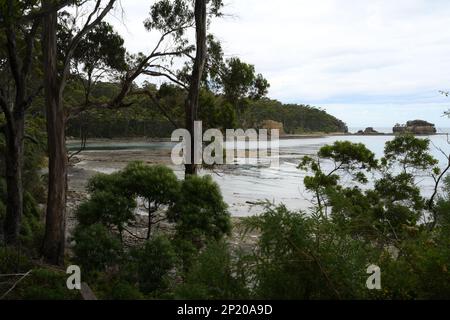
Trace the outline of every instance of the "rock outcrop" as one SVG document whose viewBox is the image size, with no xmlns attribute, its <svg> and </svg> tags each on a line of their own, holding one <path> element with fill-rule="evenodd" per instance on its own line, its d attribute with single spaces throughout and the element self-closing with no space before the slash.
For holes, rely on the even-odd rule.
<svg viewBox="0 0 450 320">
<path fill-rule="evenodd" d="M 408 121 L 406 125 L 402 125 L 398 124 L 393 128 L 393 132 L 397 134 L 408 133 L 410 133 L 420 135 L 432 135 L 437 133 L 437 131 L 435 125 L 426 121 L 420 120 L 415 120 L 413 121 Z"/>
<path fill-rule="evenodd" d="M 366 128 L 363 132 L 363 130 L 358 131 L 357 134 L 362 135 L 376 135 L 381 134 L 377 131 L 373 129 L 375 128 L 371 127 Z"/>
<path fill-rule="evenodd" d="M 271 120 L 264 120 L 261 125 L 261 129 L 267 129 L 269 132 L 270 135 L 270 130 L 279 130 L 279 134 L 282 135 L 284 135 L 285 134 L 284 127 L 283 123 Z"/>
</svg>

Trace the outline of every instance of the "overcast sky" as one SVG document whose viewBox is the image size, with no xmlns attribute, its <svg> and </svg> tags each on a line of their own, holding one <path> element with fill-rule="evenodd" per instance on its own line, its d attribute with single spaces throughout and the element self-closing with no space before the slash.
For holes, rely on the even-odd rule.
<svg viewBox="0 0 450 320">
<path fill-rule="evenodd" d="M 418 118 L 434 122 L 439 127 L 450 127 L 450 119 L 442 117 L 442 112 L 450 107 L 450 99 L 440 95 L 438 91 L 450 88 L 450 1 L 445 0 L 225 0 L 225 17 L 214 21 L 211 31 L 221 40 L 226 56 L 237 56 L 254 65 L 271 83 L 269 97 L 288 103 L 308 104 L 324 108 L 353 127 L 368 126 L 389 127 L 397 123 Z M 110 18 L 125 39 L 128 50 L 132 52 L 147 52 L 154 44 L 155 38 L 145 31 L 142 21 L 147 17 L 152 0 L 121 0 L 125 14 L 124 19 Z"/>
</svg>

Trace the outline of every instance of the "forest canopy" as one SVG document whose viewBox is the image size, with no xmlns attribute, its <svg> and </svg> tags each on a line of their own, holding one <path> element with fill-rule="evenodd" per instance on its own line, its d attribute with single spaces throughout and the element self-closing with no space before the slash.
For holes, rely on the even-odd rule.
<svg viewBox="0 0 450 320">
<path fill-rule="evenodd" d="M 158 88 L 149 85 L 158 101 L 143 95 L 130 107 L 118 110 L 93 110 L 69 119 L 67 133 L 69 137 L 79 138 L 81 133 L 91 138 L 145 137 L 158 138 L 168 138 L 175 129 L 174 123 L 181 126 L 183 122 L 184 98 L 183 90 L 174 85 L 164 84 Z M 318 108 L 306 105 L 284 104 L 273 99 L 265 98 L 256 100 L 248 98 L 242 101 L 243 109 L 242 113 L 238 116 L 237 111 L 223 96 L 205 89 L 200 92 L 199 112 L 205 128 L 233 129 L 238 128 L 260 128 L 266 120 L 273 120 L 283 124 L 284 132 L 288 134 L 296 134 L 318 132 L 330 133 L 337 132 L 348 132 L 345 123 Z M 109 100 L 118 89 L 115 83 L 99 83 L 92 90 L 93 96 L 100 100 Z M 163 107 L 170 116 L 169 120 L 159 109 Z"/>
</svg>

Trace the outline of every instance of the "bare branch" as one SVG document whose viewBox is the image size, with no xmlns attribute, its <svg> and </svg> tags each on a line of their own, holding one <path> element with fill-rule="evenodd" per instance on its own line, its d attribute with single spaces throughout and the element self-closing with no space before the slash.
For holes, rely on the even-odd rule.
<svg viewBox="0 0 450 320">
<path fill-rule="evenodd" d="M 159 77 L 164 77 L 168 79 L 178 85 L 187 90 L 189 89 L 187 85 L 183 83 L 174 77 L 172 75 L 160 72 L 148 70 L 144 70 L 143 72 L 142 70 L 142 74 L 150 76 Z"/>
<path fill-rule="evenodd" d="M 3 294 L 0 298 L 0 300 L 4 300 L 5 297 L 16 288 L 17 285 L 28 276 L 30 275 L 32 271 L 30 270 L 25 274 L 18 280 L 14 283 L 12 287 Z"/>
<path fill-rule="evenodd" d="M 98 25 L 113 7 L 116 1 L 117 0 L 110 0 L 104 9 L 99 14 L 94 21 L 90 22 L 94 14 L 98 12 L 100 8 L 101 0 L 97 0 L 96 6 L 89 16 L 88 20 L 80 32 L 78 32 L 72 40 L 68 48 L 63 65 L 63 68 L 61 84 L 63 84 L 60 89 L 62 92 L 64 89 L 64 85 L 70 70 L 70 63 L 72 59 L 76 49 L 78 45 L 84 36 L 88 33 L 97 25 Z"/>
</svg>

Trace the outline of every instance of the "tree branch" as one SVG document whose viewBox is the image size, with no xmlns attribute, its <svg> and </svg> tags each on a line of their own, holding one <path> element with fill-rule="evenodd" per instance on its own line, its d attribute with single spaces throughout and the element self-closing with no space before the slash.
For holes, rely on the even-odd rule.
<svg viewBox="0 0 450 320">
<path fill-rule="evenodd" d="M 41 85 L 29 96 L 28 97 L 26 101 L 25 100 L 24 109 L 26 110 L 30 107 L 33 101 L 41 92 L 44 88 L 44 87 L 45 86 Z"/>
<path fill-rule="evenodd" d="M 40 19 L 36 19 L 33 23 L 33 24 L 30 31 L 25 35 L 26 46 L 24 62 L 23 64 L 21 74 L 22 72 L 23 77 L 26 77 L 30 72 L 33 59 L 33 54 L 35 37 L 39 26 L 41 21 Z"/>
<path fill-rule="evenodd" d="M 24 87 L 22 86 L 21 67 L 21 62 L 18 56 L 17 44 L 16 39 L 16 34 L 13 26 L 9 22 L 6 27 L 7 47 L 9 62 L 11 72 L 16 83 L 16 89 Z M 8 0 L 8 15 L 13 16 L 13 0 Z"/>
<path fill-rule="evenodd" d="M 157 107 L 163 115 L 174 127 L 176 129 L 180 127 L 176 122 L 177 121 L 173 120 L 163 107 L 161 106 L 159 102 L 149 90 L 142 90 L 140 91 L 135 92 L 132 94 L 139 95 L 147 95 Z"/>
<path fill-rule="evenodd" d="M 188 86 L 177 79 L 173 76 L 172 75 L 160 72 L 148 70 L 144 70 L 143 69 L 142 74 L 150 76 L 159 77 L 164 77 L 168 79 L 186 90 L 190 89 L 188 87 Z"/>
<path fill-rule="evenodd" d="M 46 15 L 51 13 L 55 11 L 58 11 L 74 2 L 74 0 L 62 0 L 57 2 L 45 9 L 42 9 L 36 12 L 31 13 L 22 17 L 19 21 L 22 22 L 26 22 L 32 20 L 38 20 L 42 18 Z M 85 0 L 83 3 L 86 2 Z"/>
<path fill-rule="evenodd" d="M 61 86 L 60 90 L 63 91 L 64 89 L 64 85 L 68 76 L 70 69 L 70 63 L 72 59 L 76 49 L 78 45 L 84 36 L 91 31 L 94 27 L 100 23 L 107 14 L 113 7 L 116 1 L 117 0 L 110 0 L 106 6 L 97 17 L 94 21 L 90 22 L 95 13 L 99 12 L 101 1 L 103 0 L 97 0 L 96 6 L 89 16 L 87 21 L 81 31 L 77 33 L 69 45 L 63 65 L 63 70 L 61 78 Z"/>
</svg>

